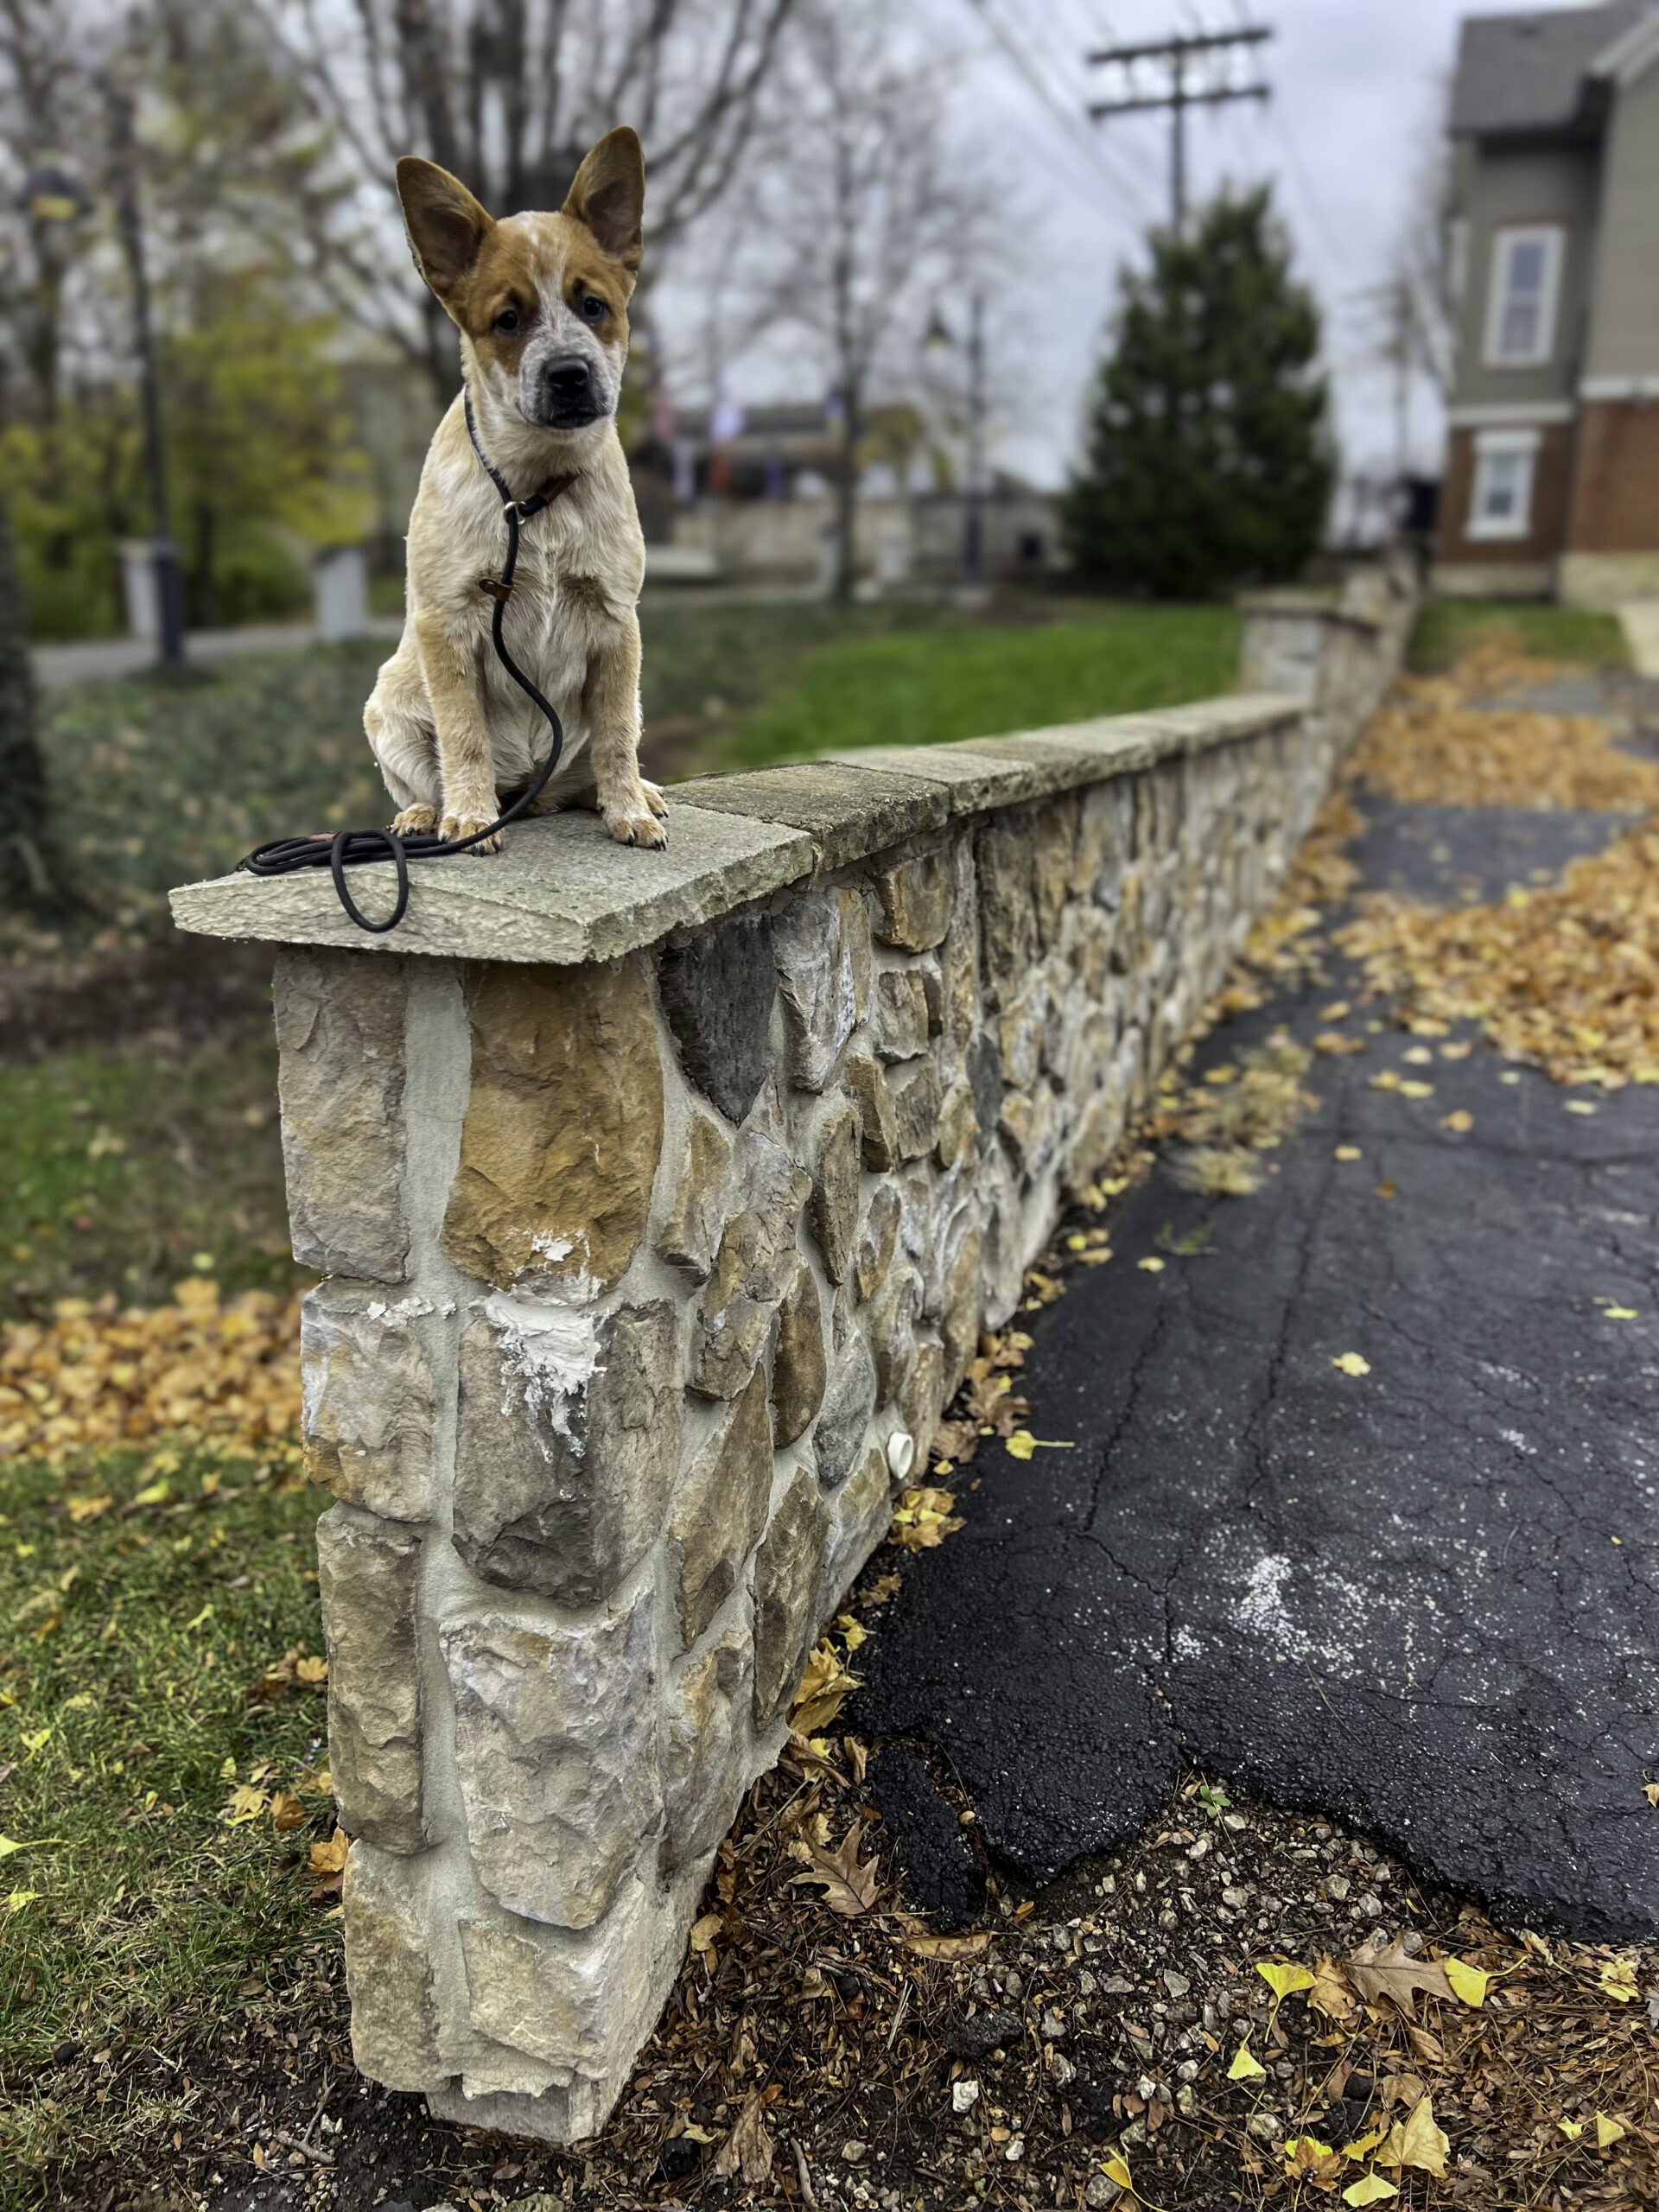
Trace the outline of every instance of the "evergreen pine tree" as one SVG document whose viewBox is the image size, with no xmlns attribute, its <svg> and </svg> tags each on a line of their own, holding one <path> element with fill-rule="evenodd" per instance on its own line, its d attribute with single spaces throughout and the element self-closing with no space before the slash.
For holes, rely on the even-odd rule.
<svg viewBox="0 0 1659 2212">
<path fill-rule="evenodd" d="M 1184 234 L 1154 232 L 1150 269 L 1124 273 L 1111 353 L 1100 374 L 1084 463 L 1066 492 L 1064 513 L 1067 541 L 1078 569 L 1116 588 L 1198 598 L 1231 586 L 1294 576 L 1318 545 L 1333 475 L 1325 429 L 1327 388 L 1315 367 L 1320 321 L 1312 294 L 1291 276 L 1288 247 L 1263 187 L 1237 198 L 1224 193 Z"/>
</svg>

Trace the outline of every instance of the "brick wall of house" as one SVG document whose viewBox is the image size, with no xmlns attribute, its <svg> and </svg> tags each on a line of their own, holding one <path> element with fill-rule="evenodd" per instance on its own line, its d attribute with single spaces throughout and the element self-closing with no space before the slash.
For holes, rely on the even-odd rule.
<svg viewBox="0 0 1659 2212">
<path fill-rule="evenodd" d="M 1474 477 L 1478 430 L 1460 427 L 1451 431 L 1441 492 L 1437 557 L 1441 563 L 1467 563 L 1488 566 L 1535 564 L 1551 560 L 1560 550 L 1566 532 L 1573 462 L 1573 425 L 1554 424 L 1543 427 L 1535 462 L 1529 532 L 1525 537 L 1510 538 L 1470 537 L 1466 533 Z"/>
<path fill-rule="evenodd" d="M 1583 404 L 1578 428 L 1578 448 L 1566 543 L 1570 551 L 1616 552 L 1659 552 L 1659 404 L 1619 400 Z"/>
</svg>

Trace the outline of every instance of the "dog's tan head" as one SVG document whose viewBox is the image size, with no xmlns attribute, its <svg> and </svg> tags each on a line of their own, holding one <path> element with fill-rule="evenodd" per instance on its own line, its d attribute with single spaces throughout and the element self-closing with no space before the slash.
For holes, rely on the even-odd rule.
<svg viewBox="0 0 1659 2212">
<path fill-rule="evenodd" d="M 409 156 L 397 163 L 398 190 L 416 267 L 461 333 L 463 357 L 468 377 L 534 426 L 573 433 L 614 416 L 628 349 L 627 308 L 641 260 L 644 168 L 639 139 L 631 128 L 612 130 L 587 154 L 559 213 L 524 213 L 497 222 L 460 181 L 435 164 Z"/>
</svg>

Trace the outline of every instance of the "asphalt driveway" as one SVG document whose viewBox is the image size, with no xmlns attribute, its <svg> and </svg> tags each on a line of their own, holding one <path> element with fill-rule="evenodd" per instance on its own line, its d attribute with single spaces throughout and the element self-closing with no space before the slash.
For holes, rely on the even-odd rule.
<svg viewBox="0 0 1659 2212">
<path fill-rule="evenodd" d="M 1114 1262 L 1076 1276 L 1061 1302 L 1020 1322 L 1036 1339 L 1020 1381 L 1045 1448 L 1024 1463 L 983 1439 L 960 1534 L 914 1560 L 881 1631 L 861 1654 L 861 1728 L 910 1738 L 955 1768 L 994 1854 L 1039 1882 L 1137 1832 L 1188 1761 L 1288 1806 L 1345 1819 L 1518 1925 L 1613 1938 L 1659 1928 L 1659 1815 L 1643 1791 L 1659 1774 L 1659 1091 L 1571 1092 L 1474 1043 L 1467 1057 L 1403 1065 L 1418 1039 L 1389 1027 L 1352 1056 L 1318 1060 L 1307 1080 L 1320 1101 L 1285 1139 L 1257 1196 L 1219 1202 L 1185 1192 L 1160 1171 L 1114 1210 Z M 1573 817 L 1483 824 L 1478 810 L 1370 806 L 1372 870 L 1436 896 L 1479 894 L 1611 835 L 1622 819 Z M 1218 1029 L 1198 1065 L 1223 1062 L 1281 1024 L 1308 1042 L 1328 1001 L 1356 988 L 1338 963 L 1325 983 Z M 1433 1084 L 1427 1098 L 1371 1087 L 1387 1068 Z"/>
</svg>

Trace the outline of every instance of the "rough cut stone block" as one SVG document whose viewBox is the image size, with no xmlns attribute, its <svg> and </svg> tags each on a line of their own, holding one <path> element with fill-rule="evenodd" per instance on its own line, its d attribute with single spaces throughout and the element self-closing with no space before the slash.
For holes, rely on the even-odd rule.
<svg viewBox="0 0 1659 2212">
<path fill-rule="evenodd" d="M 891 1522 L 888 1469 L 885 1454 L 880 1448 L 869 1449 L 857 1474 L 845 1483 L 830 1502 L 830 1533 L 825 1552 L 816 1611 L 821 1622 L 833 1613 L 867 1559 L 886 1535 Z"/>
<path fill-rule="evenodd" d="M 433 1972 L 420 1910 L 408 1891 L 406 1867 L 359 1837 L 349 1850 L 342 1885 L 345 1948 L 353 2060 L 363 2075 L 389 2088 L 422 2091 L 442 2077 Z"/>
<path fill-rule="evenodd" d="M 285 1175 L 295 1258 L 321 1271 L 397 1284 L 406 1276 L 410 1237 L 403 1205 L 404 1043 L 407 978 L 402 960 L 369 962 L 340 951 L 282 950 L 276 959 L 273 983 Z"/>
<path fill-rule="evenodd" d="M 560 1927 L 588 1928 L 603 1914 L 621 1877 L 657 1822 L 660 1806 L 652 1684 L 652 1597 L 646 1590 L 627 1608 L 579 1627 L 556 1627 L 498 1610 L 443 1621 L 438 1640 L 455 1700 L 455 1751 L 468 1842 L 479 1880 L 506 1910 Z"/>
<path fill-rule="evenodd" d="M 862 1155 L 865 1166 L 875 1172 L 887 1172 L 898 1163 L 898 1134 L 893 1095 L 879 1064 L 872 1058 L 860 1055 L 848 1061 L 845 1081 L 859 1109 Z"/>
<path fill-rule="evenodd" d="M 976 1038 L 966 1055 L 966 1071 L 974 1093 L 976 1116 L 983 1140 L 988 1142 L 999 1121 L 1004 1089 L 1000 1057 L 995 1039 L 988 1033 Z"/>
<path fill-rule="evenodd" d="M 852 1104 L 839 1106 L 822 1125 L 811 1198 L 811 1221 L 830 1276 L 837 1285 L 846 1280 L 851 1262 L 859 1205 L 861 1145 L 860 1116 Z"/>
<path fill-rule="evenodd" d="M 637 1876 L 622 1882 L 612 1908 L 594 1929 L 580 1936 L 520 1922 L 504 1924 L 467 1915 L 459 1923 L 470 2024 L 475 2034 L 528 2056 L 551 2070 L 562 2087 L 603 2082 L 632 2061 L 632 2039 L 650 2015 L 652 1899 Z"/>
<path fill-rule="evenodd" d="M 900 1395 L 909 1375 L 917 1323 L 922 1303 L 922 1284 L 917 1271 L 906 1264 L 894 1267 L 868 1307 L 866 1321 L 877 1377 L 879 1402 L 885 1403 Z"/>
<path fill-rule="evenodd" d="M 947 1172 L 968 1156 L 980 1131 L 972 1084 L 964 1077 L 954 1084 L 946 1096 L 940 1114 L 936 1155 L 938 1166 Z"/>
<path fill-rule="evenodd" d="M 821 872 L 830 872 L 917 835 L 942 826 L 950 811 L 947 796 L 937 785 L 912 775 L 868 772 L 826 762 L 786 764 L 754 772 L 691 779 L 675 786 L 675 798 L 681 804 L 739 813 L 753 820 L 785 824 L 810 835 L 819 849 Z"/>
<path fill-rule="evenodd" d="M 903 861 L 875 876 L 875 887 L 883 914 L 878 933 L 884 942 L 907 951 L 928 950 L 942 943 L 950 921 L 955 891 L 951 855 L 946 848 Z"/>
<path fill-rule="evenodd" d="M 906 1372 L 897 1396 L 900 1426 L 915 1441 L 918 1464 L 930 1444 L 945 1401 L 944 1386 L 944 1353 L 941 1344 L 926 1338 L 913 1344 Z"/>
<path fill-rule="evenodd" d="M 875 1023 L 877 1051 L 885 1061 L 901 1061 L 912 1058 L 925 1051 L 931 1027 L 925 980 L 918 969 L 884 970 L 877 979 Z"/>
<path fill-rule="evenodd" d="M 817 1596 L 829 1535 L 829 1515 L 815 1482 L 804 1471 L 798 1471 L 782 1497 L 756 1558 L 754 1585 L 754 1667 L 753 1711 L 756 1726 L 766 1729 L 784 1713 L 799 1681 L 818 1628 Z"/>
<path fill-rule="evenodd" d="M 349 1834 L 395 1852 L 411 1853 L 423 1847 L 421 1719 L 416 1636 L 416 1591 L 422 1539 L 410 1529 L 337 1505 L 321 1516 L 317 1529 L 319 1589 L 329 1670 L 329 1763 L 341 1824 Z"/>
<path fill-rule="evenodd" d="M 658 1240 L 658 1251 L 671 1263 L 688 1268 L 700 1281 L 707 1279 L 726 1217 L 726 1185 L 732 1157 L 732 1141 L 712 1116 L 694 1109 L 689 1118 L 679 1176 L 669 1211 Z"/>
<path fill-rule="evenodd" d="M 817 1282 L 810 1268 L 803 1264 L 779 1311 L 772 1388 L 774 1443 L 780 1448 L 792 1442 L 804 1431 L 819 1410 L 827 1381 L 822 1311 Z"/>
<path fill-rule="evenodd" d="M 776 1306 L 793 1281 L 798 1261 L 798 1217 L 811 1187 L 809 1179 L 772 1140 L 751 1130 L 740 1144 L 734 1188 L 749 1202 L 726 1228 L 699 1306 L 690 1376 L 692 1386 L 704 1395 L 733 1398 L 748 1380 L 772 1325 Z"/>
<path fill-rule="evenodd" d="M 744 1121 L 768 1073 L 770 1020 L 777 988 L 770 920 L 764 916 L 740 916 L 702 930 L 683 946 L 666 950 L 660 957 L 658 976 L 663 1005 L 688 1077 L 734 1124 Z"/>
<path fill-rule="evenodd" d="M 1008 1005 L 995 1025 L 1003 1078 L 1011 1088 L 1026 1089 L 1034 1081 L 1041 1064 L 1045 1027 L 1049 1011 L 1047 990 L 1040 976 L 1033 978 L 1017 999 Z"/>
<path fill-rule="evenodd" d="M 731 1826 L 749 1777 L 742 1756 L 741 1732 L 752 1694 L 752 1654 L 747 1631 L 732 1628 L 686 1665 L 670 1708 L 664 1756 L 664 1797 L 668 1817 L 663 1864 L 671 1870 L 710 1849 Z"/>
<path fill-rule="evenodd" d="M 981 1231 L 974 1227 L 963 1237 L 946 1277 L 940 1319 L 944 1358 L 943 1401 L 947 1402 L 958 1388 L 976 1351 L 982 1307 L 981 1274 L 983 1247 Z"/>
<path fill-rule="evenodd" d="M 860 1300 L 868 1301 L 885 1279 L 895 1252 L 902 1211 L 899 1192 L 890 1184 L 880 1184 L 872 1195 L 865 1224 L 858 1243 L 855 1264 L 855 1284 Z"/>
<path fill-rule="evenodd" d="M 659 1300 L 596 1319 L 591 1310 L 497 1294 L 462 1334 L 454 1514 L 454 1547 L 475 1573 L 499 1586 L 527 1589 L 571 1605 L 592 1605 L 608 1596 L 643 1555 L 658 1534 L 678 1461 L 682 1425 L 679 1314 Z"/>
<path fill-rule="evenodd" d="M 836 1363 L 813 1437 L 818 1474 L 825 1486 L 832 1489 L 845 1480 L 864 1444 L 867 1427 L 876 1405 L 878 1385 L 874 1363 L 868 1344 L 861 1334 L 854 1334 Z"/>
<path fill-rule="evenodd" d="M 1055 1095 L 1046 1082 L 1040 1082 L 1028 1093 L 1010 1092 L 1004 1098 L 1000 1127 L 1013 1149 L 1016 1160 L 1028 1180 L 1041 1175 L 1053 1157 L 1064 1134 L 1061 1111 Z"/>
<path fill-rule="evenodd" d="M 979 880 L 982 979 L 990 1002 L 1000 1006 L 1019 993 L 1036 950 L 1036 921 L 1032 879 L 1032 824 L 1028 816 L 996 819 L 982 830 L 976 842 L 976 860 Z"/>
<path fill-rule="evenodd" d="M 899 1161 L 906 1162 L 918 1159 L 932 1149 L 938 1139 L 943 1096 L 938 1071 L 931 1058 L 923 1058 L 918 1064 L 896 1071 L 890 1085 L 893 1107 L 894 1135 L 893 1149 Z"/>
<path fill-rule="evenodd" d="M 1077 844 L 1077 800 L 1069 798 L 1054 802 L 1040 810 L 1034 821 L 1033 845 L 1033 878 L 1039 945 L 1046 952 L 1057 942 L 1061 917 L 1069 896 Z"/>
<path fill-rule="evenodd" d="M 560 1281 L 590 1291 L 610 1287 L 626 1270 L 645 1232 L 663 1133 L 663 1077 L 645 971 L 637 957 L 621 963 L 570 969 L 493 966 L 473 972 L 467 993 L 473 1030 L 472 1087 L 442 1238 L 448 1255 L 474 1276 L 504 1288 L 525 1277 Z"/>
<path fill-rule="evenodd" d="M 797 1087 L 813 1092 L 822 1092 L 869 1000 L 871 967 L 869 924 L 863 900 L 855 889 L 806 893 L 793 899 L 775 918 L 772 941 L 784 1001 L 791 1078 Z"/>
<path fill-rule="evenodd" d="M 700 1454 L 685 1481 L 668 1529 L 679 1554 L 678 1604 L 683 1639 L 689 1645 L 702 1633 L 735 1586 L 743 1562 L 764 1530 L 772 1480 L 772 1451 L 765 1374 L 759 1369 Z"/>
<path fill-rule="evenodd" d="M 439 1405 L 432 1373 L 412 1322 L 424 1306 L 416 1300 L 393 1304 L 368 1289 L 330 1281 L 308 1292 L 302 1306 L 302 1369 L 303 1395 L 303 1447 L 308 1474 L 341 1501 L 394 1520 L 417 1522 L 429 1518 L 433 1508 L 433 1447 Z"/>
</svg>

